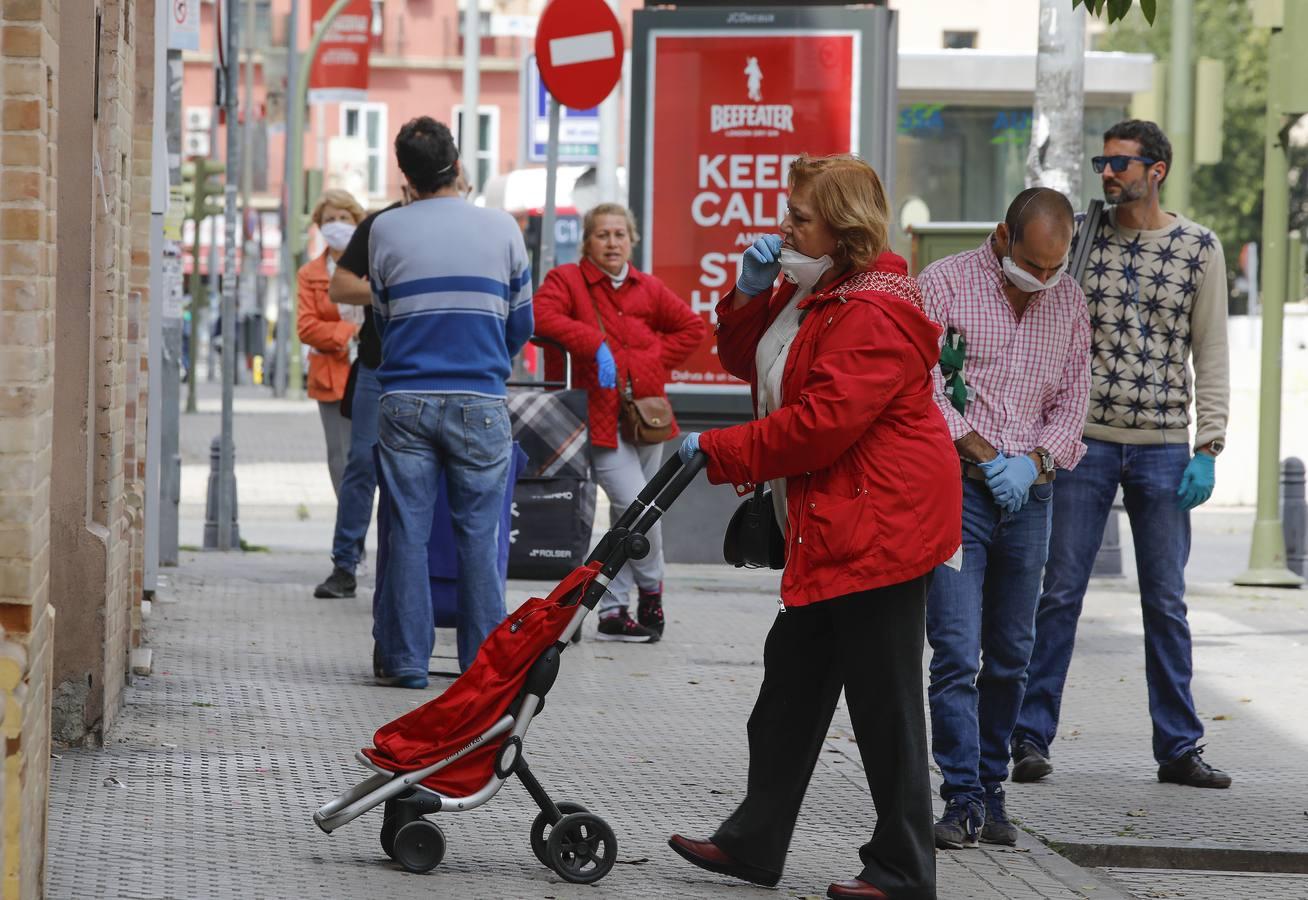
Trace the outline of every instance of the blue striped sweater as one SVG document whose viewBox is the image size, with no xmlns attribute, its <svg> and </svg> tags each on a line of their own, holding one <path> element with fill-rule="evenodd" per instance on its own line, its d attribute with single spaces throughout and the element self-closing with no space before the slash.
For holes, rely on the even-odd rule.
<svg viewBox="0 0 1308 900">
<path fill-rule="evenodd" d="M 504 397 L 513 357 L 521 350 L 533 331 L 530 267 L 521 231 L 514 219 L 503 211 L 479 208 L 460 198 L 441 197 L 421 200 L 390 211 L 374 220 L 369 242 L 369 268 L 376 319 L 382 335 L 382 363 L 377 372 L 383 392 L 466 393 Z"/>
</svg>

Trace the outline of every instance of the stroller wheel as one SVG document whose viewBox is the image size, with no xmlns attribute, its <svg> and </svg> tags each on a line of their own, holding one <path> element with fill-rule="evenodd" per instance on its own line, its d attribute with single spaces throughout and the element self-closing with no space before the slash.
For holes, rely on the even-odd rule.
<svg viewBox="0 0 1308 900">
<path fill-rule="evenodd" d="M 579 812 L 563 817 L 552 830 L 547 840 L 547 855 L 551 862 L 551 867 L 566 881 L 582 884 L 594 883 L 607 875 L 616 861 L 617 843 L 613 830 L 602 818 L 587 812 Z"/>
<path fill-rule="evenodd" d="M 394 857 L 406 870 L 417 873 L 427 872 L 438 865 L 444 856 L 446 845 L 445 838 L 440 828 L 427 820 L 421 818 L 403 825 L 396 833 L 394 843 Z"/>
<path fill-rule="evenodd" d="M 546 831 L 550 826 L 545 812 L 541 811 L 534 820 L 530 832 L 530 842 L 532 851 L 541 863 L 548 868 L 555 868 L 548 857 L 546 848 L 547 838 Z M 562 801 L 556 804 L 561 814 L 565 816 L 574 813 L 582 813 L 587 812 L 584 806 L 574 802 Z"/>
</svg>

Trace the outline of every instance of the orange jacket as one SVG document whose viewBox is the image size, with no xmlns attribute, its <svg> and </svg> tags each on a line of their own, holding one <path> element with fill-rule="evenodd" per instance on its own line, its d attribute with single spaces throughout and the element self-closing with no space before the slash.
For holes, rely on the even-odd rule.
<svg viewBox="0 0 1308 900">
<path fill-rule="evenodd" d="M 302 343 L 310 347 L 307 392 L 310 398 L 324 402 L 342 400 L 350 368 L 349 345 L 359 329 L 357 325 L 341 320 L 337 306 L 328 296 L 329 281 L 326 262 L 327 258 L 325 253 L 304 265 L 298 272 L 298 335 Z"/>
</svg>

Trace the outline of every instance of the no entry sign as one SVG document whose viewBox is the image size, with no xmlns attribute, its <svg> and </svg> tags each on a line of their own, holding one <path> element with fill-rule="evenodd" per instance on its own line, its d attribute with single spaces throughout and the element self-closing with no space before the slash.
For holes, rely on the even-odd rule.
<svg viewBox="0 0 1308 900">
<path fill-rule="evenodd" d="M 604 0 L 552 0 L 541 16 L 537 30 L 535 46 L 541 77 L 550 93 L 560 104 L 575 109 L 588 109 L 596 106 L 606 98 L 620 79 L 623 53 L 623 39 L 618 21 Z"/>
</svg>

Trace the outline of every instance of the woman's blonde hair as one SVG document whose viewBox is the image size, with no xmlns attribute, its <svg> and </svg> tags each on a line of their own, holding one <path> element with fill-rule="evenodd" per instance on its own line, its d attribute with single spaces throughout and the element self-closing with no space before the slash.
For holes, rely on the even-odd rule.
<svg viewBox="0 0 1308 900">
<path fill-rule="evenodd" d="M 582 247 L 586 245 L 592 236 L 597 224 L 598 217 L 607 215 L 620 216 L 625 219 L 633 246 L 640 241 L 633 215 L 629 209 L 621 204 L 610 202 L 606 202 L 598 205 L 587 211 L 583 219 L 583 228 Z"/>
<path fill-rule="evenodd" d="M 799 155 L 789 169 L 789 186 L 792 193 L 801 186 L 811 186 L 814 211 L 836 235 L 849 261 L 858 269 L 865 269 L 888 247 L 890 212 L 884 187 L 876 171 L 864 160 L 848 154 L 814 157 Z"/>
<path fill-rule="evenodd" d="M 327 189 L 320 197 L 313 209 L 311 218 L 313 223 L 318 226 L 322 226 L 322 217 L 324 209 L 329 206 L 348 211 L 357 226 L 367 214 L 352 194 L 342 189 Z"/>
</svg>

